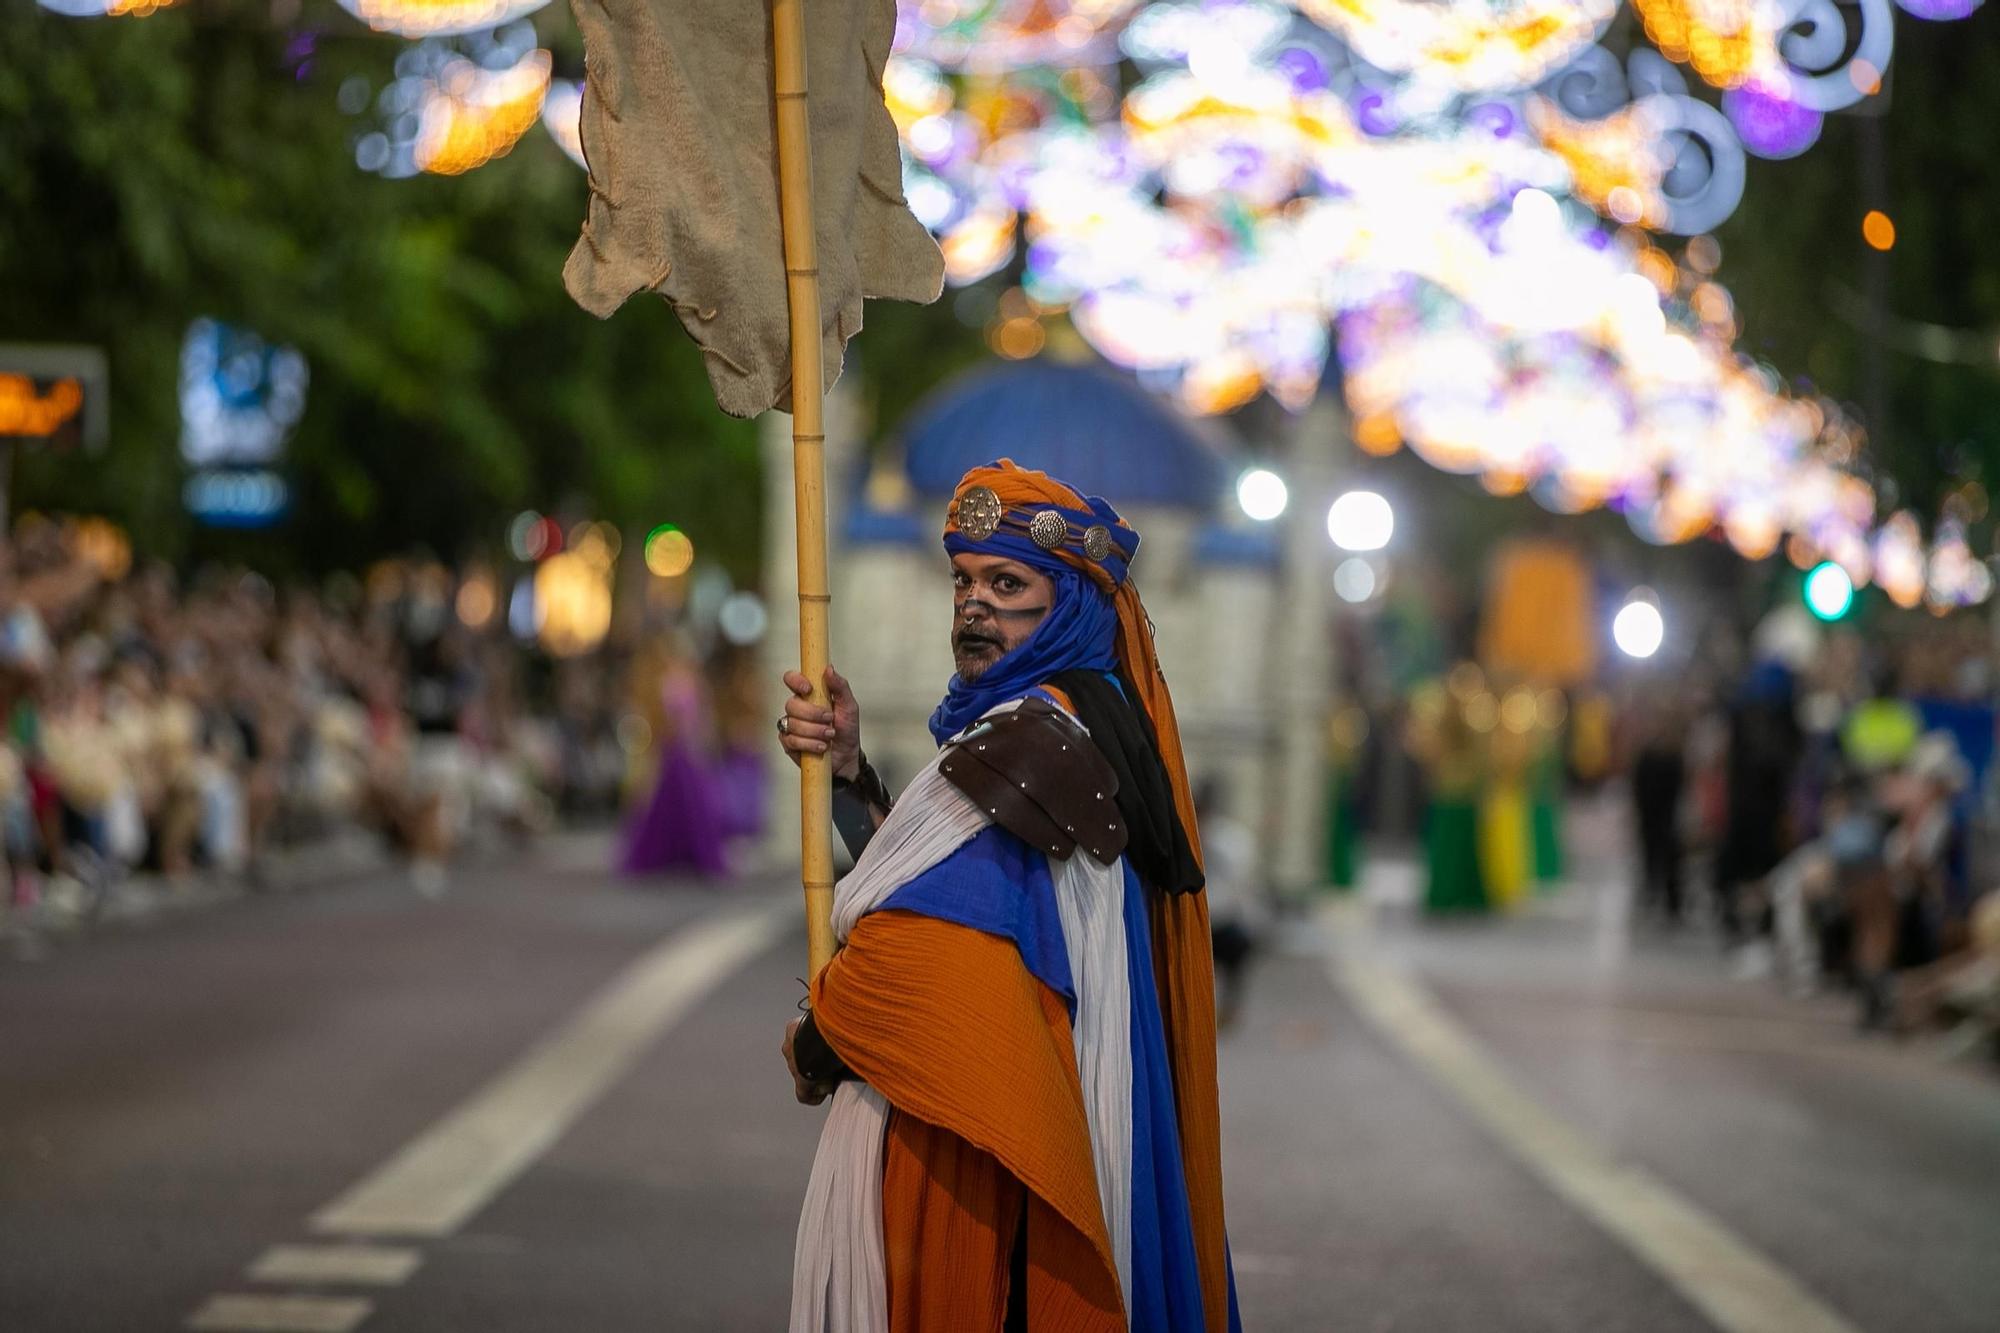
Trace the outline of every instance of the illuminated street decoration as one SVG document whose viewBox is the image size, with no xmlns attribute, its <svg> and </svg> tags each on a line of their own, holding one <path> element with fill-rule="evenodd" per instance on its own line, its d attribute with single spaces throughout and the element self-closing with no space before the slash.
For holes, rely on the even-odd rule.
<svg viewBox="0 0 2000 1333">
<path fill-rule="evenodd" d="M 1948 21 L 1965 18 L 1982 6 L 1984 0 L 1897 0 L 1898 6 L 1916 18 L 1933 21 Z"/>
<path fill-rule="evenodd" d="M 1723 107 L 1747 152 L 1768 159 L 1784 159 L 1799 156 L 1817 142 L 1824 123 L 1823 113 L 1792 101 L 1786 91 L 1786 81 L 1754 79 L 1727 91 L 1722 98 Z"/>
<path fill-rule="evenodd" d="M 1738 351 L 1739 318 L 1706 235 L 1738 206 L 1750 155 L 1780 159 L 1810 150 L 1827 115 L 1880 92 L 1893 50 L 1892 0 L 1631 0 L 1648 38 L 1621 55 L 1596 45 L 1618 14 L 1615 0 L 902 0 L 883 93 L 905 147 L 905 191 L 914 212 L 938 236 L 954 286 L 1011 270 L 1007 301 L 986 327 L 997 354 L 1036 356 L 1064 318 L 1100 353 L 1199 414 L 1230 411 L 1266 393 L 1296 411 L 1317 395 L 1336 332 L 1357 446 L 1380 455 L 1406 446 L 1430 463 L 1565 513 L 1611 506 L 1647 541 L 1678 542 L 1713 533 L 1753 559 L 1784 548 L 1834 562 L 1859 585 L 1877 577 L 1902 604 L 1985 595 L 1949 554 L 1927 558 L 1913 520 L 1878 528 L 1857 427 L 1835 407 Z M 362 168 L 393 176 L 464 172 L 507 152 L 538 118 L 574 160 L 582 84 L 554 79 L 520 0 L 341 0 L 370 26 L 423 39 L 403 52 L 354 151 Z M 1959 18 L 1979 0 L 1895 0 L 1918 18 Z M 1689 91 L 1695 78 L 1721 90 L 1721 110 Z M 1692 237 L 1682 263 L 1655 237 Z"/>
<path fill-rule="evenodd" d="M 1769 62 L 1767 55 L 1775 49 L 1776 7 L 1767 0 L 1632 0 L 1649 39 L 1671 60 L 1688 64 L 1706 81 L 1718 88 L 1736 87 Z"/>
<path fill-rule="evenodd" d="M 1514 4 L 1495 4 L 1485 0 L 1295 0 L 1301 12 L 1342 37 L 1354 51 L 1373 66 L 1466 92 L 1509 91 L 1537 83 L 1594 41 L 1617 11 L 1616 0 L 1528 0 Z"/>
<path fill-rule="evenodd" d="M 444 175 L 461 174 L 509 152 L 522 135 L 540 119 L 551 68 L 550 53 L 536 49 L 503 70 L 482 69 L 463 57 L 448 63 L 439 73 L 435 89 L 425 102 L 413 154 L 417 166 L 424 171 Z"/>
<path fill-rule="evenodd" d="M 900 0 L 895 51 L 943 66 L 973 72 L 996 72 L 1039 65 L 1062 65 L 1116 58 L 1116 46 L 1107 40 L 1120 21 L 1144 4 L 1146 0 Z"/>
<path fill-rule="evenodd" d="M 428 38 L 405 49 L 396 61 L 395 77 L 374 100 L 380 128 L 362 135 L 355 146 L 356 162 L 363 168 L 392 178 L 424 173 L 459 175 L 507 153 L 541 117 L 551 81 L 552 57 L 537 46 L 532 24 L 517 23 L 490 33 Z"/>
<path fill-rule="evenodd" d="M 1872 562 L 1875 581 L 1900 608 L 1915 608 L 1923 599 L 1927 586 L 1927 570 L 1920 526 L 1915 515 L 1907 511 L 1900 511 L 1885 521 L 1875 536 Z"/>
<path fill-rule="evenodd" d="M 1773 158 L 1807 150 L 1825 114 L 1878 88 L 1889 38 L 1883 2 L 1650 0 L 1641 8 L 1661 47 L 1618 56 L 1592 45 L 1616 11 L 1611 3 L 1482 4 L 1162 0 L 1103 25 L 1055 67 L 967 70 L 980 5 L 909 5 L 884 87 L 908 151 L 907 194 L 946 250 L 949 281 L 962 285 L 1020 261 L 1027 307 L 988 331 L 1002 355 L 1030 355 L 1043 344 L 1040 321 L 1063 315 L 1100 352 L 1197 412 L 1226 412 L 1265 392 L 1296 409 L 1313 399 L 1335 330 L 1358 444 L 1376 453 L 1407 446 L 1434 466 L 1475 475 L 1494 494 L 1527 494 L 1560 513 L 1611 506 L 1650 542 L 1682 542 L 1712 531 L 1750 559 L 1772 554 L 1791 534 L 1866 583 L 1879 546 L 1872 488 L 1847 470 L 1860 459 L 1859 432 L 1835 407 L 1739 354 L 1737 313 L 1706 237 L 1739 203 L 1750 151 Z M 1109 96 L 1103 40 L 1114 34 L 1140 76 Z M 1650 233 L 1698 237 L 1685 265 L 1653 243 Z M 957 54 L 941 55 L 923 24 L 948 13 Z M 1724 90 L 1724 113 L 1688 91 L 1696 75 Z"/>
<path fill-rule="evenodd" d="M 587 168 L 581 141 L 580 116 L 584 88 L 580 81 L 553 79 L 549 83 L 541 114 L 544 126 L 555 141 L 578 166 Z"/>
<path fill-rule="evenodd" d="M 1934 611 L 1943 612 L 1984 602 L 1992 593 L 1994 580 L 1990 568 L 1972 552 L 1966 539 L 1963 523 L 1948 518 L 1942 525 L 1930 552 L 1925 582 L 1925 602 Z"/>
<path fill-rule="evenodd" d="M 128 17 L 143 18 L 178 4 L 180 0 L 38 0 L 42 7 L 68 17 Z"/>
<path fill-rule="evenodd" d="M 412 38 L 458 35 L 486 30 L 518 20 L 545 7 L 550 0 L 339 0 L 341 7 L 377 31 Z"/>
<path fill-rule="evenodd" d="M 1562 158 L 1572 173 L 1571 191 L 1602 214 L 1619 222 L 1682 235 L 1695 235 L 1713 229 L 1733 213 L 1742 196 L 1746 172 L 1745 152 L 1729 119 L 1689 93 L 1683 78 L 1670 64 L 1648 51 L 1636 51 L 1624 65 L 1597 47 L 1551 84 L 1548 94 L 1531 95 L 1524 103 L 1528 121 L 1548 148 Z"/>
</svg>

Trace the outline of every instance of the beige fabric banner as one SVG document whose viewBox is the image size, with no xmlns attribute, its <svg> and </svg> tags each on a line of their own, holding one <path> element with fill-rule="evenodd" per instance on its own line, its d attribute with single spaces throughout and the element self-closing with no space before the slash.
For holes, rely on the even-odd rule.
<svg viewBox="0 0 2000 1333">
<path fill-rule="evenodd" d="M 768 5 L 761 0 L 572 0 L 587 52 L 581 134 L 590 176 L 589 214 L 563 272 L 568 290 L 584 309 L 605 318 L 638 291 L 658 291 L 701 347 L 719 407 L 743 418 L 790 404 L 788 315 L 778 200 Z M 895 27 L 895 0 L 807 0 L 805 8 L 826 381 L 837 379 L 845 343 L 862 327 L 864 296 L 930 302 L 942 291 L 943 257 L 902 196 L 900 147 L 880 86 Z"/>
</svg>

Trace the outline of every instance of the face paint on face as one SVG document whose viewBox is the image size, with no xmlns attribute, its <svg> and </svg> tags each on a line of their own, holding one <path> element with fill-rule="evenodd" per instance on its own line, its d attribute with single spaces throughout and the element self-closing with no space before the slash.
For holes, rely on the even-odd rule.
<svg viewBox="0 0 2000 1333">
<path fill-rule="evenodd" d="M 955 665 L 960 679 L 971 684 L 1004 655 L 1026 640 L 1047 614 L 1053 601 L 1054 585 L 1048 577 L 1017 562 L 1000 557 L 960 554 L 951 559 L 955 593 L 951 640 Z"/>
</svg>

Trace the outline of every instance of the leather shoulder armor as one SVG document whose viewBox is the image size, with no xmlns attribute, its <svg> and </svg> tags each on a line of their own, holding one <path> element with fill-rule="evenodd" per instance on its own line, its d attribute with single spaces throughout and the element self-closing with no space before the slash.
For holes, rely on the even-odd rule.
<svg viewBox="0 0 2000 1333">
<path fill-rule="evenodd" d="M 1117 775 L 1084 730 L 1065 712 L 1040 698 L 1028 698 L 1015 710 L 984 719 L 947 747 L 939 772 L 988 812 L 995 823 L 1058 860 L 1066 860 L 1079 845 L 1105 865 L 1124 852 L 1129 835 L 1116 803 Z"/>
</svg>

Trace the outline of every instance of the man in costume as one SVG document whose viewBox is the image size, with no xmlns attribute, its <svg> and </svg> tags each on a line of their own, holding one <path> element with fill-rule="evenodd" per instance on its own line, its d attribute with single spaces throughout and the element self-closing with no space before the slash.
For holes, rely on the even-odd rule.
<svg viewBox="0 0 2000 1333">
<path fill-rule="evenodd" d="M 834 924 L 840 950 L 809 989 L 810 1014 L 787 1028 L 784 1048 L 802 1102 L 832 1097 L 799 1228 L 791 1327 L 795 1333 L 1004 1330 L 1236 1330 L 1238 1323 L 1222 1210 L 1210 940 L 1196 823 L 1172 707 L 1143 605 L 1127 573 L 1140 539 L 1106 502 L 1003 460 L 961 479 L 944 528 L 954 581 L 954 680 L 930 723 L 941 752 L 893 801 L 860 753 L 859 710 L 845 681 L 829 670 L 830 709 L 814 706 L 797 672 L 779 729 L 787 752 L 829 755 L 857 864 L 836 889 Z"/>
</svg>

